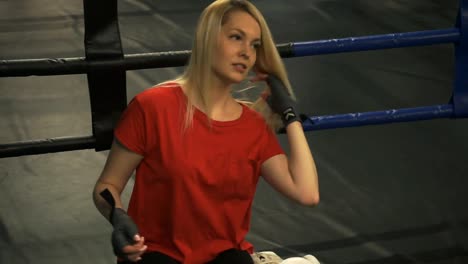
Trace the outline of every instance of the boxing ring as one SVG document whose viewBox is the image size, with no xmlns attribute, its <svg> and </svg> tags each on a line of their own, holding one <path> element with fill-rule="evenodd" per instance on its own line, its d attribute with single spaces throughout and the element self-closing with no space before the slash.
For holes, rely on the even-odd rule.
<svg viewBox="0 0 468 264">
<path fill-rule="evenodd" d="M 7 157 L 94 148 L 98 150 L 108 149 L 111 141 L 113 124 L 125 106 L 126 100 L 125 71 L 152 68 L 184 66 L 191 51 L 175 51 L 145 54 L 136 54 L 124 55 L 121 48 L 117 16 L 117 3 L 113 1 L 103 1 L 98 4 L 91 1 L 84 1 L 86 32 L 86 58 L 67 58 L 1 61 L 0 77 L 13 77 L 42 75 L 88 74 L 93 118 L 93 136 L 43 139 L 35 141 L 0 144 L 0 157 Z M 468 116 L 468 77 L 464 74 L 468 68 L 468 18 L 468 1 L 460 1 L 460 11 L 454 28 L 415 32 L 399 33 L 318 41 L 279 44 L 278 48 L 283 58 L 350 52 L 450 43 L 454 43 L 456 63 L 454 90 L 450 103 L 445 104 L 404 109 L 393 109 L 375 112 L 359 113 L 352 113 L 341 115 L 319 116 L 311 116 L 303 123 L 305 131 L 334 128 L 442 118 L 462 118 Z M 116 89 L 104 91 L 104 87 L 119 87 Z M 94 28 L 107 27 L 107 31 L 99 31 Z"/>
<path fill-rule="evenodd" d="M 184 50 L 131 54 L 123 54 L 118 18 L 117 0 L 104 0 L 98 1 L 84 0 L 85 48 L 86 57 L 0 60 L 0 78 L 25 78 L 32 76 L 87 75 L 92 121 L 92 135 L 59 137 L 54 138 L 34 139 L 16 142 L 0 142 L 0 158 L 10 158 L 33 155 L 93 149 L 97 151 L 108 150 L 112 139 L 112 129 L 117 119 L 127 104 L 126 72 L 135 70 L 178 67 L 184 66 L 190 55 L 190 51 Z M 301 42 L 281 43 L 277 47 L 282 57 L 289 60 L 300 57 L 309 57 L 330 54 L 346 53 L 448 44 L 453 45 L 454 55 L 454 66 L 452 94 L 450 98 L 441 98 L 441 104 L 417 106 L 406 108 L 393 108 L 376 111 L 326 115 L 309 115 L 303 122 L 304 130 L 310 132 L 341 128 L 358 127 L 439 119 L 462 119 L 468 116 L 468 0 L 460 0 L 458 14 L 453 27 L 438 29 L 319 40 Z M 443 260 L 446 255 L 468 256 L 466 248 L 457 247 L 439 255 L 434 254 L 433 259 Z M 363 263 L 417 263 L 413 258 L 386 258 L 384 262 L 358 262 Z M 282 251 L 279 246 L 275 251 L 288 255 L 308 251 L 299 245 L 295 250 Z M 327 244 L 329 247 L 344 246 L 360 242 L 352 240 Z M 429 226 L 436 230 L 444 230 L 449 227 L 442 225 Z M 315 250 L 326 247 L 327 243 L 315 246 Z M 310 253 L 314 253 L 314 245 L 309 245 Z M 294 89 L 308 89 L 306 86 Z M 371 236 L 364 236 L 365 239 L 372 239 Z M 381 235 L 373 240 L 382 239 Z"/>
</svg>

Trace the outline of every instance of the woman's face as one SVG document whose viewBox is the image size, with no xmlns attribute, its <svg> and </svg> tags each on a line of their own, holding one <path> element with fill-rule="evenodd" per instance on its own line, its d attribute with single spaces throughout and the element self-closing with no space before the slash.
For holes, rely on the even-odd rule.
<svg viewBox="0 0 468 264">
<path fill-rule="evenodd" d="M 223 84 L 228 85 L 241 82 L 245 79 L 255 63 L 257 54 L 257 50 L 260 45 L 261 30 L 257 21 L 247 12 L 240 10 L 233 10 L 228 13 L 225 22 L 222 26 L 218 39 L 218 45 L 214 54 L 213 69 L 215 75 Z"/>
</svg>

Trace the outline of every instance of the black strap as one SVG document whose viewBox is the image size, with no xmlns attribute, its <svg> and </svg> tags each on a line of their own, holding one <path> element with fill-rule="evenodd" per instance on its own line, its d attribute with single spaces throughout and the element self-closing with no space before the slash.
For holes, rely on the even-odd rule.
<svg viewBox="0 0 468 264">
<path fill-rule="evenodd" d="M 121 42 L 118 21 L 117 0 L 83 0 L 84 6 L 85 30 L 85 50 L 88 69 L 87 74 L 92 116 L 92 131 L 96 141 L 96 151 L 109 149 L 113 139 L 113 129 L 121 114 L 127 105 L 126 90 L 126 74 L 123 64 L 124 57 Z M 118 62 L 109 66 L 106 62 Z"/>
<path fill-rule="evenodd" d="M 111 206 L 111 211 L 109 216 L 109 220 L 113 225 L 112 220 L 115 209 L 115 201 L 114 197 L 113 197 L 111 192 L 106 188 L 106 189 L 101 192 L 100 194 L 103 199 Z"/>
</svg>

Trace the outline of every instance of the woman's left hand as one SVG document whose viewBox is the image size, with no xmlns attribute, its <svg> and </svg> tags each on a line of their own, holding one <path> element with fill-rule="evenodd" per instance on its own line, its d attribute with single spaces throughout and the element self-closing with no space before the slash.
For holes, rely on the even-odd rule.
<svg viewBox="0 0 468 264">
<path fill-rule="evenodd" d="M 253 83 L 255 82 L 266 81 L 267 77 L 268 79 L 268 74 L 254 70 L 254 71 L 256 75 L 248 80 Z"/>
</svg>

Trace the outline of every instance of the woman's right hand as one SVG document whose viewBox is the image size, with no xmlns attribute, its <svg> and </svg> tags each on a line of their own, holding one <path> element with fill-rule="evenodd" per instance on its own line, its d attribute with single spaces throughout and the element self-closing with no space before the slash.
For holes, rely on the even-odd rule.
<svg viewBox="0 0 468 264">
<path fill-rule="evenodd" d="M 115 255 L 126 260 L 135 262 L 140 260 L 142 254 L 146 251 L 147 247 L 144 243 L 144 237 L 139 236 L 137 226 L 127 213 L 121 208 L 115 208 L 112 216 L 110 220 L 114 228 L 112 235 L 112 244 Z"/>
</svg>

